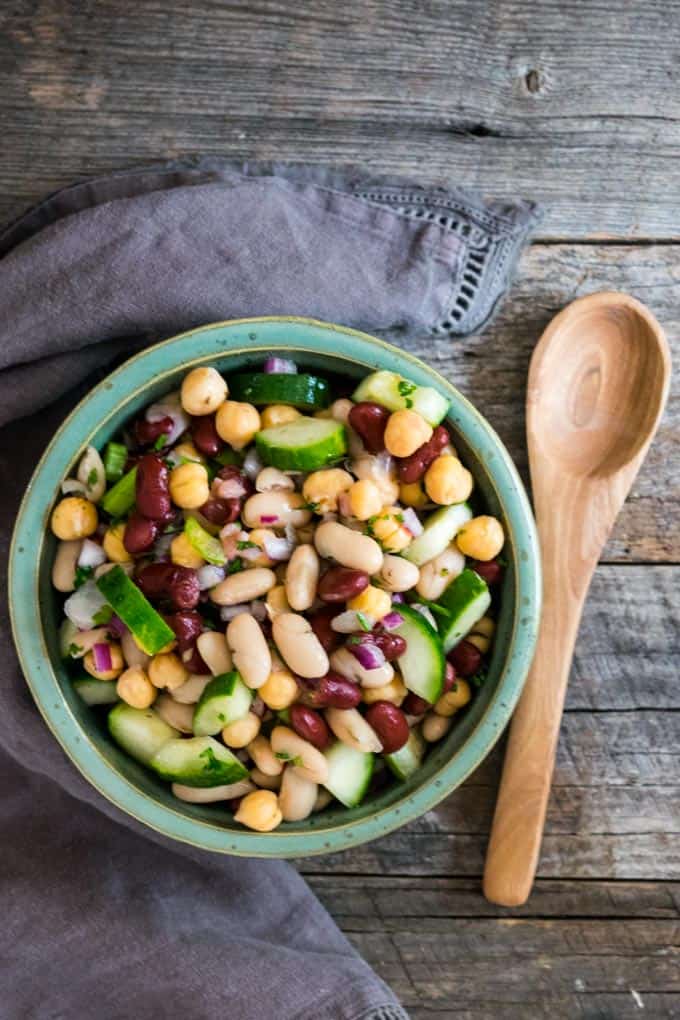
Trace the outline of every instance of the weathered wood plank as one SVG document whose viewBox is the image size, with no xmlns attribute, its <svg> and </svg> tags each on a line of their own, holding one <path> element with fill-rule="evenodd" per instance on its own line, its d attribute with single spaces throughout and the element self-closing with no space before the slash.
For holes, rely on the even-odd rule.
<svg viewBox="0 0 680 1020">
<path fill-rule="evenodd" d="M 388 932 L 415 929 L 432 932 L 450 929 L 452 920 L 463 918 L 523 917 L 549 919 L 602 919 L 627 918 L 680 920 L 680 884 L 668 882 L 594 882 L 537 880 L 529 903 L 517 908 L 504 908 L 488 902 L 481 894 L 480 879 L 460 878 L 455 879 L 343 876 L 310 873 L 307 877 L 310 886 L 346 932 Z"/>
<path fill-rule="evenodd" d="M 4 13 L 0 47 L 0 92 L 3 96 L 3 150 L 0 165 L 0 218 L 10 217 L 41 194 L 77 176 L 184 154 L 207 152 L 237 157 L 364 163 L 377 171 L 411 174 L 424 181 L 454 180 L 506 198 L 519 192 L 538 198 L 550 207 L 541 234 L 553 237 L 613 236 L 678 237 L 675 158 L 680 147 L 676 54 L 680 27 L 668 3 L 625 1 L 612 10 L 595 2 L 527 6 L 504 0 L 439 0 L 425 4 L 384 0 L 287 4 L 265 0 L 255 6 L 201 1 L 191 5 L 145 1 L 122 13 L 118 6 L 70 2 L 58 4 L 21 0 Z"/>
<path fill-rule="evenodd" d="M 550 996 L 541 1002 L 534 999 L 529 988 L 525 1002 L 519 1003 L 498 1002 L 486 1003 L 475 1002 L 467 1006 L 448 1003 L 430 1004 L 425 1007 L 411 1006 L 409 1010 L 410 1020 L 498 1020 L 499 1015 L 505 1020 L 551 1020 L 573 1020 L 577 1017 L 586 1020 L 639 1020 L 642 1015 L 658 1020 L 678 1020 L 678 994 L 672 993 L 640 992 L 636 989 L 621 992 L 603 993 L 586 991 L 558 999 Z M 451 1001 L 458 1003 L 458 996 L 453 996 Z M 647 1014 L 639 1013 L 643 1008 Z"/>
</svg>

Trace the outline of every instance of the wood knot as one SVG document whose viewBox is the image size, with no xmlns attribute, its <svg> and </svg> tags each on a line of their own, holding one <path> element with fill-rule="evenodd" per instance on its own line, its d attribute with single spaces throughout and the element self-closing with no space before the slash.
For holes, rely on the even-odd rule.
<svg viewBox="0 0 680 1020">
<path fill-rule="evenodd" d="M 530 69 L 525 75 L 524 80 L 527 91 L 532 94 L 536 94 L 540 92 L 543 86 L 543 79 L 539 69 Z"/>
</svg>

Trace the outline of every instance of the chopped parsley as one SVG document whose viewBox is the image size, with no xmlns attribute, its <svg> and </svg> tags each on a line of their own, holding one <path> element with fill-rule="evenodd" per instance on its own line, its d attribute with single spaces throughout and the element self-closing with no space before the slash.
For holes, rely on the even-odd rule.
<svg viewBox="0 0 680 1020">
<path fill-rule="evenodd" d="M 237 550 L 240 551 L 247 549 L 254 548 L 260 548 L 254 542 L 246 540 L 241 540 L 237 542 Z"/>
<path fill-rule="evenodd" d="M 153 445 L 153 450 L 158 451 L 162 449 L 166 444 L 168 440 L 168 435 L 165 433 L 163 433 L 158 436 Z"/>
<path fill-rule="evenodd" d="M 288 762 L 293 765 L 296 766 L 302 765 L 302 759 L 298 756 L 291 756 L 287 751 L 282 751 L 274 753 L 276 758 L 282 761 Z"/>
<path fill-rule="evenodd" d="M 411 409 L 413 406 L 413 401 L 410 397 L 412 393 L 414 393 L 417 388 L 416 384 L 402 378 L 397 385 L 397 389 L 399 394 L 404 400 L 405 405 L 407 409 Z"/>
<path fill-rule="evenodd" d="M 320 505 L 318 502 L 310 501 L 305 504 L 305 509 L 307 509 L 314 513 L 320 512 Z"/>
<path fill-rule="evenodd" d="M 82 586 L 94 573 L 94 566 L 77 566 L 74 579 L 74 585 L 76 590 Z"/>
<path fill-rule="evenodd" d="M 108 623 L 113 615 L 113 611 L 112 607 L 108 605 L 104 605 L 93 617 L 93 622 L 95 626 L 103 626 Z"/>
<path fill-rule="evenodd" d="M 67 652 L 68 656 L 73 657 L 78 657 L 82 652 L 82 648 L 78 645 L 74 643 L 71 643 L 68 648 Z"/>
<path fill-rule="evenodd" d="M 240 572 L 244 569 L 243 560 L 239 557 L 237 557 L 229 563 L 227 569 L 227 574 L 230 575 Z"/>
<path fill-rule="evenodd" d="M 471 685 L 478 689 L 482 687 L 486 681 L 488 676 L 488 671 L 485 667 L 477 672 L 474 676 L 470 677 L 468 681 Z"/>
<path fill-rule="evenodd" d="M 363 612 L 359 611 L 357 613 L 357 620 L 361 628 L 365 632 L 369 632 L 372 630 L 372 626 Z"/>
<path fill-rule="evenodd" d="M 440 576 L 445 577 L 449 575 L 450 571 L 449 569 L 444 567 L 440 569 L 439 574 L 440 572 Z"/>
<path fill-rule="evenodd" d="M 96 468 L 92 468 L 88 474 L 86 482 L 87 489 L 91 489 L 97 484 L 99 477 L 98 472 Z"/>
</svg>

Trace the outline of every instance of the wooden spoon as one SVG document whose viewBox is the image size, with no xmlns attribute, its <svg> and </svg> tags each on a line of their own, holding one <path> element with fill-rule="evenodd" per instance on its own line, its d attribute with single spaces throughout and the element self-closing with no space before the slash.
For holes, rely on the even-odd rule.
<svg viewBox="0 0 680 1020">
<path fill-rule="evenodd" d="M 535 349 L 530 366 L 527 396 L 527 434 L 533 496 L 542 557 L 544 594 L 541 624 L 534 660 L 512 723 L 485 866 L 484 893 L 488 900 L 506 906 L 523 905 L 530 893 L 537 865 L 568 678 L 578 626 L 589 583 L 603 547 L 655 433 L 668 394 L 671 366 L 667 340 L 657 320 L 640 302 L 622 293 L 602 292 L 573 302 L 552 320 Z"/>
</svg>

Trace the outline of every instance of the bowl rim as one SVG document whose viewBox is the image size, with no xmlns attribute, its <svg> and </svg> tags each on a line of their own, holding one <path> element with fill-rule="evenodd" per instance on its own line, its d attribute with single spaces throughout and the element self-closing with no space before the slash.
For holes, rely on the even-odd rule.
<svg viewBox="0 0 680 1020">
<path fill-rule="evenodd" d="M 428 811 L 459 786 L 488 755 L 507 724 L 524 685 L 536 644 L 541 602 L 541 577 L 539 544 L 529 500 L 510 455 L 498 435 L 476 408 L 445 378 L 416 356 L 365 332 L 328 322 L 300 316 L 261 316 L 208 323 L 160 341 L 133 355 L 86 393 L 61 424 L 39 460 L 22 498 L 10 544 L 8 589 L 12 632 L 22 671 L 43 719 L 73 764 L 99 793 L 128 815 L 164 835 L 199 848 L 237 856 L 289 858 L 337 852 L 384 835 Z M 491 443 L 497 460 L 486 470 L 505 521 L 510 523 L 517 539 L 512 545 L 516 583 L 516 600 L 508 646 L 495 691 L 471 734 L 452 758 L 410 795 L 363 818 L 303 831 L 276 830 L 268 834 L 232 830 L 170 809 L 138 788 L 111 765 L 89 739 L 64 698 L 45 643 L 38 598 L 39 567 L 53 495 L 42 512 L 38 544 L 33 543 L 29 582 L 25 560 L 21 561 L 17 551 L 34 535 L 32 493 L 55 449 L 74 422 L 85 411 L 95 395 L 114 388 L 111 384 L 165 347 L 210 331 L 269 324 L 275 327 L 285 324 L 317 330 L 319 347 L 303 345 L 297 348 L 294 340 L 257 336 L 258 343 L 221 347 L 171 365 L 166 374 L 240 354 L 255 354 L 277 349 L 329 356 L 373 370 L 375 366 L 331 347 L 329 341 L 338 334 L 355 338 L 365 353 L 376 347 L 396 358 L 399 371 L 405 361 L 450 396 L 465 422 L 454 422 L 478 458 L 481 439 Z M 34 628 L 38 638 L 36 646 L 18 640 L 25 628 Z M 125 399 L 130 399 L 160 376 L 154 376 L 132 386 Z M 106 421 L 106 417 L 90 425 L 75 454 Z"/>
</svg>

